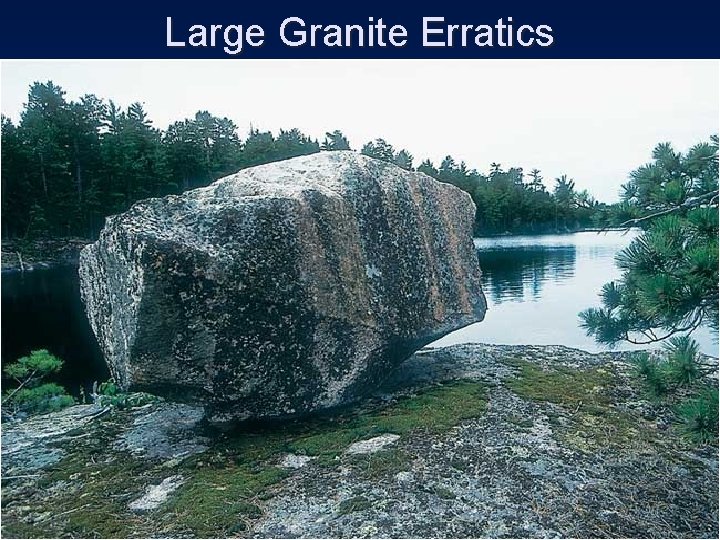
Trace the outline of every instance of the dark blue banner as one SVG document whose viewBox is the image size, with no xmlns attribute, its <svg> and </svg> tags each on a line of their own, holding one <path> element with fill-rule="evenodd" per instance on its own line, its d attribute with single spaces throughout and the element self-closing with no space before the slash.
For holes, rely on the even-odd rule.
<svg viewBox="0 0 720 540">
<path fill-rule="evenodd" d="M 6 58 L 456 58 L 720 58 L 718 2 L 676 3 L 671 8 L 656 2 L 454 2 L 438 1 L 395 4 L 388 2 L 334 2 L 330 3 L 228 2 L 143 2 L 103 3 L 97 2 L 7 3 L 3 7 L 0 56 Z"/>
</svg>

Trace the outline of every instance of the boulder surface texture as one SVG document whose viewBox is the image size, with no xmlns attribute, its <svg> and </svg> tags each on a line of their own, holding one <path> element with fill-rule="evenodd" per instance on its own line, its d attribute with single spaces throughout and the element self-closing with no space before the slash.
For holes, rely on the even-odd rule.
<svg viewBox="0 0 720 540">
<path fill-rule="evenodd" d="M 114 378 L 121 387 L 149 391 L 205 405 L 210 420 L 215 423 L 299 414 L 347 403 L 367 393 L 416 349 L 460 327 L 483 319 L 486 307 L 477 255 L 472 240 L 474 205 L 467 193 L 426 176 L 349 151 L 315 154 L 250 168 L 181 195 L 142 200 L 122 214 L 109 217 L 97 241 L 83 249 L 80 258 L 81 293 L 89 320 Z"/>
</svg>

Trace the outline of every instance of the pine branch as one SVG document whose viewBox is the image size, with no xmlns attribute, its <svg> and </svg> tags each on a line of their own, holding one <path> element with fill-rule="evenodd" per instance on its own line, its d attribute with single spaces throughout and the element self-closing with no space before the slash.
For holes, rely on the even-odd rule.
<svg viewBox="0 0 720 540">
<path fill-rule="evenodd" d="M 719 196 L 719 191 L 715 190 L 696 197 L 691 197 L 687 199 L 681 204 L 652 213 L 645 216 L 628 220 L 622 223 L 619 227 L 628 228 L 650 219 L 655 218 L 689 208 L 694 208 L 706 201 L 712 201 Z"/>
<path fill-rule="evenodd" d="M 629 332 L 625 332 L 623 338 L 626 341 L 632 344 L 641 345 L 645 345 L 663 341 L 678 333 L 685 332 L 693 332 L 700 326 L 703 320 L 702 314 L 698 314 L 694 318 L 692 322 L 685 326 L 681 327 L 674 327 L 669 330 L 667 334 L 661 337 L 657 337 L 655 333 L 651 329 L 643 330 L 638 330 L 638 332 L 644 335 L 647 341 L 643 341 L 638 339 L 633 339 L 629 337 Z M 648 330 L 649 330 L 653 337 L 647 334 Z"/>
<path fill-rule="evenodd" d="M 11 400 L 13 396 L 19 392 L 23 387 L 33 380 L 34 375 L 38 371 L 36 369 L 16 388 L 7 394 L 2 401 L 2 405 L 4 405 Z"/>
</svg>

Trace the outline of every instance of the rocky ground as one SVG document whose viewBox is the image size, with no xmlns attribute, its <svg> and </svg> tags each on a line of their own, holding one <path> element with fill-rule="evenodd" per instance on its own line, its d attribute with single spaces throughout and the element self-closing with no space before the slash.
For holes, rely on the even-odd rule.
<svg viewBox="0 0 720 540">
<path fill-rule="evenodd" d="M 308 419 L 269 425 L 246 425 L 232 433 L 215 433 L 204 426 L 200 408 L 160 401 L 131 409 L 79 405 L 54 414 L 2 427 L 2 536 L 7 537 L 552 537 L 718 537 L 718 448 L 693 445 L 682 437 L 668 405 L 647 399 L 624 353 L 595 355 L 562 347 L 464 345 L 417 352 L 376 395 L 357 406 Z"/>
</svg>

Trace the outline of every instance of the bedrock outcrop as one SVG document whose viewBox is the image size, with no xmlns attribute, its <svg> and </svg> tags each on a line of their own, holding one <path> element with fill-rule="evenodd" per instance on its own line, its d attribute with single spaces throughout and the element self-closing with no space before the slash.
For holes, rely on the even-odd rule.
<svg viewBox="0 0 720 540">
<path fill-rule="evenodd" d="M 125 388 L 145 390 L 204 404 L 211 421 L 220 422 L 300 414 L 349 402 L 370 391 L 415 350 L 457 328 L 483 319 L 486 307 L 480 281 L 480 270 L 471 235 L 475 206 L 468 195 L 453 186 L 353 152 L 326 152 L 250 168 L 184 194 L 140 201 L 124 213 L 108 218 L 97 242 L 84 248 L 80 256 L 81 292 L 87 314 L 115 381 Z"/>
</svg>

